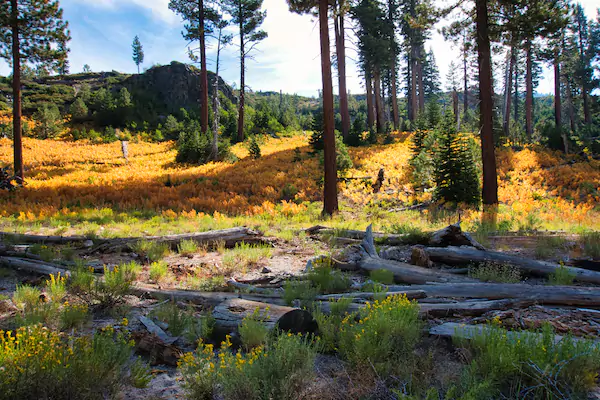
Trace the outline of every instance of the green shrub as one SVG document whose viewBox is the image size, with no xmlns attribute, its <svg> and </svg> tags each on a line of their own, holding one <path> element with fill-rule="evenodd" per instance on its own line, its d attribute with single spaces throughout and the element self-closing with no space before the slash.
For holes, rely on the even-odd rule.
<svg viewBox="0 0 600 400">
<path fill-rule="evenodd" d="M 565 252 L 567 242 L 565 238 L 553 236 L 554 237 L 540 237 L 537 241 L 536 245 L 535 252 L 536 257 L 541 258 L 547 258 L 553 256 L 556 252 L 561 250 Z"/>
<path fill-rule="evenodd" d="M 161 242 L 145 240 L 140 240 L 131 246 L 131 248 L 135 253 L 151 262 L 159 261 L 170 253 L 170 248 L 169 244 L 165 242 Z"/>
<path fill-rule="evenodd" d="M 67 294 L 66 283 L 66 279 L 60 275 L 60 271 L 55 278 L 55 276 L 50 274 L 50 279 L 46 281 L 46 290 L 47 294 L 51 301 L 57 303 L 62 301 Z"/>
<path fill-rule="evenodd" d="M 596 386 L 597 372 L 600 368 L 600 350 L 597 345 L 590 341 L 574 339 L 568 336 L 559 341 L 555 340 L 555 333 L 549 325 L 545 325 L 539 335 L 526 332 L 512 333 L 500 328 L 492 327 L 473 337 L 468 343 L 459 339 L 459 345 L 472 349 L 474 356 L 469 368 L 470 381 L 476 385 L 484 382 L 487 389 L 486 398 L 520 398 L 545 399 L 584 398 L 587 391 Z"/>
<path fill-rule="evenodd" d="M 194 290 L 210 292 L 224 290 L 227 286 L 225 277 L 221 275 L 206 277 L 191 275 L 188 274 L 186 278 L 186 285 Z"/>
<path fill-rule="evenodd" d="M 138 357 L 130 366 L 130 375 L 129 379 L 132 385 L 136 388 L 146 388 L 152 380 L 152 376 L 149 365 Z"/>
<path fill-rule="evenodd" d="M 482 264 L 469 266 L 469 276 L 482 281 L 504 283 L 516 283 L 520 282 L 522 278 L 520 268 L 511 265 L 493 262 L 486 262 Z"/>
<path fill-rule="evenodd" d="M 405 296 L 391 296 L 384 300 L 368 303 L 365 309 L 361 310 L 358 315 L 358 321 L 351 315 L 346 316 L 341 323 L 339 346 L 339 352 L 355 368 L 374 369 L 384 379 L 391 375 L 404 377 L 412 372 L 411 366 L 414 361 L 413 354 L 415 347 L 420 339 L 422 323 L 419 319 L 419 307 L 417 303 L 407 300 Z"/>
<path fill-rule="evenodd" d="M 249 144 L 248 145 L 248 150 L 251 158 L 256 159 L 260 158 L 261 156 L 261 151 L 260 146 L 256 138 L 256 135 L 253 135 L 250 140 Z"/>
<path fill-rule="evenodd" d="M 189 353 L 184 356 L 178 365 L 183 376 L 184 386 L 190 398 L 199 399 L 212 399 L 217 389 L 225 400 L 237 400 L 241 399 L 252 400 L 290 400 L 297 399 L 312 380 L 314 375 L 315 346 L 310 338 L 288 334 L 280 334 L 265 345 L 254 348 L 250 353 L 232 352 L 229 338 L 222 344 L 217 363 L 211 345 L 201 343 L 195 354 Z"/>
<path fill-rule="evenodd" d="M 101 308 L 110 308 L 122 302 L 124 296 L 129 292 L 131 285 L 136 279 L 141 267 L 137 264 L 133 262 L 114 267 L 112 270 L 107 267 L 104 268 L 104 280 L 96 279 L 91 271 L 80 265 L 73 272 L 69 281 L 69 287 L 71 292 L 90 305 L 97 305 Z"/>
<path fill-rule="evenodd" d="M 56 258 L 57 255 L 54 249 L 45 245 L 39 244 L 34 244 L 29 248 L 29 252 L 33 254 L 37 255 L 44 261 L 50 262 L 51 261 Z"/>
<path fill-rule="evenodd" d="M 353 163 L 348 151 L 347 147 L 344 143 L 340 133 L 337 130 L 335 133 L 336 137 L 335 141 L 336 151 L 336 163 L 337 171 L 342 174 L 349 169 L 353 167 Z M 320 165 L 323 165 L 324 161 L 324 155 L 323 151 L 320 151 L 319 154 Z"/>
<path fill-rule="evenodd" d="M 283 298 L 287 305 L 293 305 L 295 300 L 299 300 L 301 307 L 310 307 L 319 293 L 319 289 L 314 287 L 311 282 L 307 281 L 286 281 L 284 284 L 284 291 Z"/>
<path fill-rule="evenodd" d="M 13 303 L 23 312 L 27 312 L 34 309 L 40 304 L 41 300 L 41 291 L 37 288 L 32 286 L 26 285 L 17 285 L 15 292 L 13 295 Z"/>
<path fill-rule="evenodd" d="M 338 270 L 334 270 L 332 260 L 328 258 L 322 258 L 315 262 L 312 270 L 307 273 L 307 278 L 319 292 L 328 293 L 337 293 L 346 291 L 351 287 L 352 283 L 350 276 Z"/>
<path fill-rule="evenodd" d="M 36 112 L 33 116 L 33 119 L 37 122 L 33 130 L 33 132 L 37 138 L 42 139 L 54 138 L 60 134 L 63 126 L 63 120 L 57 105 L 52 103 L 44 103 Z"/>
<path fill-rule="evenodd" d="M 555 271 L 549 275 L 549 285 L 572 285 L 576 276 L 569 268 L 561 264 Z"/>
<path fill-rule="evenodd" d="M 115 394 L 124 373 L 123 368 L 132 353 L 132 345 L 126 335 L 109 327 L 97 332 L 91 337 L 87 336 L 71 338 L 38 325 L 18 329 L 15 333 L 7 332 L 0 332 L 0 364 L 2 368 L 0 383 L 0 399 L 104 399 Z"/>
<path fill-rule="evenodd" d="M 319 328 L 320 347 L 323 352 L 334 352 L 338 350 L 342 321 L 348 316 L 347 311 L 353 299 L 347 298 L 329 301 L 330 312 L 328 314 L 323 312 L 317 307 L 313 312 L 313 316 Z"/>
<path fill-rule="evenodd" d="M 600 232 L 586 232 L 581 235 L 581 243 L 585 254 L 590 257 L 594 259 L 600 259 Z"/>
<path fill-rule="evenodd" d="M 180 132 L 177 144 L 177 149 L 176 162 L 181 163 L 205 164 L 211 158 L 212 148 L 212 135 L 208 132 L 202 134 L 199 122 L 191 120 L 187 123 L 183 131 Z M 221 161 L 233 161 L 234 157 L 230 149 L 230 142 L 226 139 L 221 139 L 218 143 L 218 154 L 217 159 Z"/>
<path fill-rule="evenodd" d="M 370 279 L 375 282 L 387 285 L 393 284 L 394 282 L 394 273 L 388 270 L 380 269 L 378 270 L 374 270 L 370 272 Z"/>
<path fill-rule="evenodd" d="M 191 342 L 195 342 L 200 339 L 207 339 L 212 333 L 214 325 L 214 319 L 209 315 L 195 316 L 193 309 L 184 310 L 180 308 L 174 303 L 167 303 L 159 307 L 151 313 L 152 316 L 164 322 L 168 325 L 168 330 L 171 335 L 176 336 L 183 336 Z"/>
<path fill-rule="evenodd" d="M 403 223 L 399 224 L 393 224 L 389 231 L 393 234 L 401 234 L 406 236 L 405 243 L 409 243 L 414 244 L 414 243 L 421 244 L 427 244 L 430 238 L 430 234 L 428 232 L 424 232 L 422 229 L 411 224 Z"/>
<path fill-rule="evenodd" d="M 239 329 L 240 338 L 243 345 L 247 351 L 264 344 L 266 342 L 269 331 L 264 322 L 268 319 L 268 308 L 262 313 L 257 307 L 251 315 L 247 316 L 243 319 Z"/>
<path fill-rule="evenodd" d="M 149 272 L 149 277 L 151 281 L 157 282 L 161 282 L 167 279 L 170 273 L 169 266 L 166 262 L 162 261 L 154 262 L 150 265 Z"/>
<path fill-rule="evenodd" d="M 197 242 L 193 240 L 182 240 L 178 245 L 178 254 L 179 254 L 183 256 L 190 256 L 198 252 L 199 246 Z"/>
<path fill-rule="evenodd" d="M 63 330 L 79 327 L 83 325 L 89 320 L 88 307 L 86 304 L 75 304 L 73 305 L 66 303 L 62 308 L 60 312 L 60 328 Z"/>
</svg>

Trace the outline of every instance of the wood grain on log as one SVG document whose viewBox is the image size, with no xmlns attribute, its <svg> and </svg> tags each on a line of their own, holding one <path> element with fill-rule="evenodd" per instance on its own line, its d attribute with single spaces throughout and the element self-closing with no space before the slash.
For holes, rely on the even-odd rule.
<svg viewBox="0 0 600 400">
<path fill-rule="evenodd" d="M 59 273 L 63 276 L 70 276 L 71 272 L 68 270 L 55 265 L 40 261 L 30 260 L 14 257 L 0 257 L 0 265 L 17 270 L 25 271 L 26 272 L 44 275 L 58 274 Z"/>
</svg>

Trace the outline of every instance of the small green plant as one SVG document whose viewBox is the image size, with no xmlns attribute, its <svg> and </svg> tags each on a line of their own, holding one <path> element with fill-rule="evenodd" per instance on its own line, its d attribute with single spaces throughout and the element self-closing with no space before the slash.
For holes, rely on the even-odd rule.
<svg viewBox="0 0 600 400">
<path fill-rule="evenodd" d="M 46 288 L 47 294 L 51 301 L 57 303 L 62 301 L 67 294 L 66 283 L 66 279 L 61 276 L 60 272 L 55 276 L 50 274 L 50 279 L 46 281 Z"/>
<path fill-rule="evenodd" d="M 390 232 L 394 234 L 399 234 L 406 235 L 406 239 L 405 243 L 418 244 L 427 244 L 430 238 L 430 234 L 411 224 L 403 223 L 399 224 L 393 224 L 390 229 Z"/>
<path fill-rule="evenodd" d="M 469 269 L 469 276 L 482 281 L 504 283 L 518 283 L 522 280 L 521 272 L 517 267 L 507 264 L 492 262 L 487 262 L 477 265 L 471 265 Z"/>
<path fill-rule="evenodd" d="M 307 274 L 307 278 L 320 292 L 327 293 L 337 293 L 346 291 L 352 286 L 352 280 L 348 275 L 340 271 L 333 269 L 333 261 L 329 258 L 320 258 L 315 262 L 312 270 Z"/>
<path fill-rule="evenodd" d="M 23 312 L 27 312 L 32 310 L 38 306 L 41 302 L 41 298 L 42 292 L 37 288 L 32 286 L 26 285 L 18 285 L 13 296 L 13 303 Z"/>
<path fill-rule="evenodd" d="M 225 289 L 227 285 L 225 277 L 222 275 L 218 275 L 207 277 L 200 276 L 188 274 L 186 278 L 186 285 L 194 290 L 209 292 L 219 291 Z"/>
<path fill-rule="evenodd" d="M 166 262 L 162 261 L 154 262 L 150 265 L 149 272 L 149 277 L 151 281 L 158 282 L 162 282 L 168 279 L 170 272 L 169 266 Z"/>
<path fill-rule="evenodd" d="M 394 275 L 392 271 L 381 269 L 377 270 L 374 270 L 370 272 L 370 279 L 375 282 L 387 285 L 390 285 L 394 283 Z"/>
<path fill-rule="evenodd" d="M 244 243 L 237 243 L 235 248 L 226 250 L 223 254 L 222 260 L 224 269 L 231 272 L 236 271 L 244 271 L 249 267 L 253 265 L 257 265 L 260 261 L 271 257 L 272 253 L 272 247 L 261 245 L 255 245 Z"/>
<path fill-rule="evenodd" d="M 569 268 L 561 264 L 554 272 L 549 275 L 549 285 L 572 285 L 576 276 Z"/>
<path fill-rule="evenodd" d="M 338 350 L 340 334 L 342 326 L 342 321 L 346 318 L 348 314 L 347 312 L 352 300 L 351 298 L 344 298 L 330 301 L 328 305 L 330 309 L 330 313 L 325 313 L 318 307 L 313 311 L 313 315 L 319 327 L 319 337 L 321 341 L 321 350 L 327 353 L 334 352 Z"/>
<path fill-rule="evenodd" d="M 253 135 L 250 140 L 249 144 L 248 145 L 248 150 L 250 155 L 252 159 L 257 159 L 261 157 L 261 151 L 260 146 L 256 138 L 256 135 Z"/>
<path fill-rule="evenodd" d="M 535 253 L 536 257 L 541 258 L 548 258 L 557 253 L 555 252 L 562 250 L 563 252 L 566 248 L 567 240 L 564 238 L 556 236 L 551 236 L 549 237 L 540 237 L 536 244 Z"/>
<path fill-rule="evenodd" d="M 130 380 L 132 384 L 135 388 L 146 388 L 152 380 L 152 376 L 149 365 L 138 357 L 130 366 Z"/>
<path fill-rule="evenodd" d="M 95 279 L 92 270 L 88 269 L 81 265 L 77 266 L 74 271 L 69 282 L 69 287 L 72 292 L 89 305 L 97 305 L 101 308 L 111 308 L 122 302 L 124 296 L 128 293 L 132 283 L 136 280 L 137 276 L 141 270 L 141 265 L 132 262 L 111 268 L 104 267 L 104 280 Z"/>
<path fill-rule="evenodd" d="M 298 300 L 301 307 L 310 307 L 314 301 L 319 292 L 318 288 L 316 288 L 308 281 L 286 281 L 284 284 L 284 291 L 283 298 L 287 305 L 293 305 L 295 300 Z"/>
<path fill-rule="evenodd" d="M 580 240 L 585 254 L 590 257 L 594 259 L 600 259 L 600 232 L 596 231 L 594 232 L 586 232 L 582 234 Z"/>
<path fill-rule="evenodd" d="M 262 312 L 258 307 L 252 313 L 244 318 L 239 328 L 239 332 L 242 343 L 246 349 L 248 351 L 265 343 L 269 332 L 264 322 L 268 319 L 268 308 Z"/>
<path fill-rule="evenodd" d="M 132 250 L 140 256 L 151 262 L 159 261 L 170 253 L 170 247 L 168 243 L 162 242 L 144 240 L 140 240 L 131 246 Z"/>
<path fill-rule="evenodd" d="M 179 254 L 183 256 L 191 256 L 198 252 L 199 247 L 197 242 L 193 240 L 183 240 L 179 243 L 178 248 L 178 254 Z"/>
<path fill-rule="evenodd" d="M 29 247 L 29 252 L 38 256 L 44 261 L 49 262 L 55 259 L 57 255 L 54 249 L 46 245 L 40 244 L 35 244 Z"/>
<path fill-rule="evenodd" d="M 88 307 L 87 304 L 73 304 L 65 303 L 62 308 L 60 312 L 60 326 L 62 330 L 80 327 L 86 323 L 89 319 Z"/>
</svg>

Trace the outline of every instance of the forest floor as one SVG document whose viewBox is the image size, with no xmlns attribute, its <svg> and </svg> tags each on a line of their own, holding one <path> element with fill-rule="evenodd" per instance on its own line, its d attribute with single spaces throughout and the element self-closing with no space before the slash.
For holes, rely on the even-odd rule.
<svg viewBox="0 0 600 400">
<path fill-rule="evenodd" d="M 588 239 L 590 232 L 600 230 L 600 161 L 534 148 L 499 150 L 500 207 L 496 210 L 451 212 L 430 203 L 430 193 L 416 193 L 411 189 L 409 171 L 410 135 L 398 133 L 393 144 L 349 148 L 354 165 L 340 185 L 341 213 L 327 220 L 320 217 L 319 159 L 309 153 L 308 138 L 303 135 L 263 141 L 261 159 L 251 159 L 241 144 L 232 149 L 241 160 L 234 164 L 212 163 L 202 166 L 176 166 L 173 143 L 129 143 L 129 161 L 122 160 L 119 143 L 103 144 L 25 139 L 27 186 L 13 193 L 0 193 L 0 231 L 22 234 L 69 236 L 83 235 L 92 241 L 91 247 L 109 239 L 133 237 L 134 241 L 116 251 L 96 251 L 81 242 L 61 244 L 19 242 L 18 237 L 3 237 L 0 243 L 27 256 L 68 270 L 75 259 L 97 269 L 111 269 L 134 261 L 142 266 L 132 284 L 161 291 L 180 290 L 199 292 L 248 292 L 228 285 L 229 280 L 281 294 L 286 282 L 305 279 L 307 262 L 321 256 L 338 257 L 346 247 L 360 243 L 338 234 L 349 228 L 364 231 L 368 224 L 387 235 L 429 233 L 458 222 L 489 250 L 563 265 L 579 259 L 597 266 L 600 239 Z M 522 308 L 497 310 L 466 316 L 458 312 L 426 319 L 426 328 L 447 322 L 480 323 L 497 318 L 507 329 L 540 327 L 540 321 L 549 321 L 558 333 L 600 338 L 600 312 L 581 307 L 558 307 L 536 304 Z M 153 312 L 164 303 L 141 294 L 123 296 L 123 303 L 109 313 L 93 314 L 80 333 L 89 332 L 127 318 L 131 332 L 147 332 L 138 316 L 149 316 L 160 322 Z M 208 231 L 245 226 L 260 233 L 262 243 L 249 245 L 218 242 L 168 246 L 154 246 L 143 237 Z M 166 366 L 152 354 L 139 352 L 154 364 L 150 385 L 142 390 L 127 384 L 119 396 L 133 399 L 182 397 L 181 376 L 174 365 Z M 349 398 L 335 393 L 360 384 L 352 381 L 341 384 L 337 378 L 346 375 L 346 365 L 335 355 L 318 355 L 316 367 L 318 377 L 302 398 Z M 458 379 L 456 373 L 465 360 L 458 350 L 432 335 L 421 345 L 432 354 L 438 388 Z M 8 303 L 18 285 L 29 284 L 43 287 L 45 277 L 0 267 L 0 324 L 9 327 L 18 310 Z M 411 263 L 412 244 L 396 246 L 396 261 Z M 519 272 L 513 282 L 546 285 L 549 280 Z M 10 142 L 0 140 L 0 164 L 10 162 Z M 372 193 L 371 185 L 382 167 L 386 177 L 380 193 Z M 502 281 L 515 271 L 501 268 L 482 280 Z M 304 229 L 320 224 L 333 228 L 333 234 L 312 235 Z M 353 287 L 369 281 L 363 272 L 350 274 Z M 595 288 L 598 284 L 570 280 L 570 286 Z M 182 340 L 174 343 L 184 351 L 194 350 L 191 344 Z M 191 312 L 196 315 L 210 306 L 196 304 Z M 427 204 L 415 210 L 402 210 L 416 204 Z M 436 263 L 436 270 L 446 271 L 444 263 Z M 470 277 L 474 267 L 468 264 Z M 379 252 L 386 247 L 378 243 Z"/>
</svg>

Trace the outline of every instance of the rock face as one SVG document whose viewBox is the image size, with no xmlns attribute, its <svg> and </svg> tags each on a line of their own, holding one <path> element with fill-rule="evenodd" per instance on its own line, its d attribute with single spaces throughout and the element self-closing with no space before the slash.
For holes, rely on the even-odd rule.
<svg viewBox="0 0 600 400">
<path fill-rule="evenodd" d="M 189 65 L 173 61 L 170 65 L 160 66 L 151 68 L 142 74 L 131 76 L 123 82 L 123 86 L 127 87 L 135 99 L 151 103 L 154 108 L 169 113 L 177 112 L 180 108 L 192 109 L 200 107 L 200 70 Z M 235 104 L 236 99 L 230 86 L 219 77 L 219 90 Z M 208 75 L 209 89 L 209 103 L 214 92 L 215 74 L 209 71 Z"/>
</svg>

